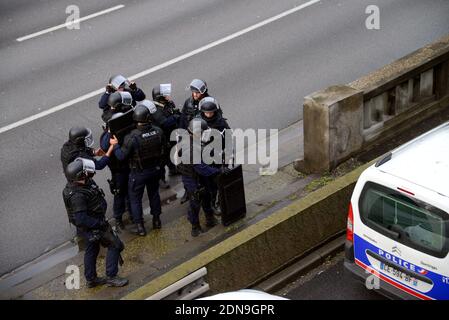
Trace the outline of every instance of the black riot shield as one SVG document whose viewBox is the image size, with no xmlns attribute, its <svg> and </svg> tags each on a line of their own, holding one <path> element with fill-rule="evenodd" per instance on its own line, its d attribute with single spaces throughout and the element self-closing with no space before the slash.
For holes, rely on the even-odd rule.
<svg viewBox="0 0 449 320">
<path fill-rule="evenodd" d="M 108 126 L 110 130 L 111 133 L 116 136 L 119 141 L 119 143 L 122 143 L 124 138 L 129 132 L 135 128 L 135 124 L 133 120 L 133 110 L 129 110 L 129 111 L 125 113 L 121 116 L 114 119 L 109 120 L 108 122 Z"/>
<path fill-rule="evenodd" d="M 243 175 L 242 170 L 242 166 L 238 165 L 229 171 L 218 176 L 217 182 L 219 195 L 219 200 L 221 211 L 221 216 L 222 224 L 226 226 L 244 217 L 246 213 L 246 203 L 245 199 Z"/>
</svg>

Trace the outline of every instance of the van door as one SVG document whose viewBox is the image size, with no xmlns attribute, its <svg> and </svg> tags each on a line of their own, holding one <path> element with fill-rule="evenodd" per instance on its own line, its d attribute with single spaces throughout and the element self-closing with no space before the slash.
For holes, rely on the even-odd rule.
<svg viewBox="0 0 449 320">
<path fill-rule="evenodd" d="M 415 195 L 404 190 L 399 190 L 394 185 L 394 181 L 388 186 L 370 181 L 366 181 L 359 197 L 353 197 L 352 203 L 354 212 L 354 252 L 356 264 L 368 271 L 375 274 L 382 280 L 417 298 L 424 299 L 449 299 L 449 263 L 448 259 L 449 243 L 448 239 L 449 231 L 449 215 L 444 211 L 428 203 L 417 199 Z"/>
</svg>

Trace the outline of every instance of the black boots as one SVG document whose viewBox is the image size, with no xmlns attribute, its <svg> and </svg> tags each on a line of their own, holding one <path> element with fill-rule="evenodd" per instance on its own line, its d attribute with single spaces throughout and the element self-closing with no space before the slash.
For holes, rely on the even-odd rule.
<svg viewBox="0 0 449 320">
<path fill-rule="evenodd" d="M 210 228 L 213 227 L 219 223 L 217 219 L 215 218 L 213 214 L 211 215 L 206 216 L 206 227 Z"/>
<path fill-rule="evenodd" d="M 153 216 L 153 229 L 161 229 L 161 221 L 159 216 Z"/>
<path fill-rule="evenodd" d="M 191 233 L 192 237 L 197 237 L 200 233 L 204 232 L 203 231 L 200 225 L 199 224 L 197 225 L 192 225 L 192 228 Z"/>
<path fill-rule="evenodd" d="M 122 287 L 128 284 L 128 280 L 127 279 L 116 276 L 114 277 L 108 277 L 106 280 L 106 285 L 109 287 Z"/>
<path fill-rule="evenodd" d="M 96 278 L 90 281 L 87 281 L 87 286 L 88 288 L 92 288 L 97 287 L 97 286 L 106 284 L 107 280 L 106 278 L 100 277 L 96 277 Z"/>
<path fill-rule="evenodd" d="M 133 229 L 132 228 L 131 233 L 136 234 L 140 236 L 146 236 L 146 230 L 143 223 L 137 223 Z"/>
</svg>

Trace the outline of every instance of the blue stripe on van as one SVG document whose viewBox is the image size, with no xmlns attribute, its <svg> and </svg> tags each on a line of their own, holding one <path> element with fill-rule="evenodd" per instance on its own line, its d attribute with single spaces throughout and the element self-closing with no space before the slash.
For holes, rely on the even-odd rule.
<svg viewBox="0 0 449 320">
<path fill-rule="evenodd" d="M 394 282 L 401 285 L 399 287 L 406 287 L 413 291 L 437 300 L 449 300 L 449 278 L 433 272 L 429 270 L 420 268 L 412 263 L 403 259 L 399 256 L 393 254 L 383 249 L 376 247 L 356 234 L 354 234 L 354 252 L 355 258 L 364 264 L 364 265 L 372 267 L 367 255 L 367 251 L 371 251 L 388 260 L 393 264 L 398 266 L 404 269 L 408 269 L 409 271 L 418 273 L 433 282 L 433 286 L 431 290 L 427 292 L 421 292 L 416 288 L 399 282 L 394 278 L 386 274 L 382 274 Z"/>
</svg>

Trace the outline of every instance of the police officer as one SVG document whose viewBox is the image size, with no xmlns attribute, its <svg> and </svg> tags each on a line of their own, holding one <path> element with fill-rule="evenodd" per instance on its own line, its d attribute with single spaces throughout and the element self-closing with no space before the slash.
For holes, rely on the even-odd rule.
<svg viewBox="0 0 449 320">
<path fill-rule="evenodd" d="M 130 81 L 122 75 L 117 75 L 111 77 L 105 89 L 105 93 L 101 97 L 99 103 L 99 108 L 103 110 L 109 108 L 108 101 L 109 95 L 117 91 L 124 91 L 129 92 L 132 96 L 133 102 L 133 106 L 135 106 L 136 102 L 144 100 L 146 97 L 145 93 L 139 88 L 137 86 L 135 82 Z"/>
<path fill-rule="evenodd" d="M 222 141 L 222 150 L 224 153 L 226 147 L 225 140 L 225 130 L 230 128 L 226 120 L 219 111 L 220 109 L 218 101 L 214 98 L 209 96 L 202 99 L 199 103 L 199 107 L 201 116 L 207 123 L 210 128 L 215 129 L 221 132 L 223 136 Z M 212 205 L 218 215 L 220 213 L 220 209 L 218 203 L 217 194 L 218 196 L 218 188 L 215 184 L 211 184 L 211 195 Z M 222 157 L 222 161 L 219 163 L 215 163 L 212 165 L 218 168 L 223 167 L 224 163 L 224 157 Z"/>
<path fill-rule="evenodd" d="M 102 120 L 106 123 L 115 113 L 120 112 L 124 113 L 132 109 L 132 105 L 133 101 L 132 96 L 129 92 L 123 91 L 117 91 L 109 95 L 107 103 L 108 107 L 103 109 Z"/>
<path fill-rule="evenodd" d="M 154 103 L 157 108 L 161 110 L 166 119 L 164 123 L 161 127 L 163 130 L 166 143 L 164 147 L 164 155 L 161 167 L 161 180 L 165 181 L 165 166 L 169 167 L 169 175 L 172 176 L 178 174 L 176 168 L 176 167 L 170 159 L 170 151 L 172 147 L 176 145 L 176 141 L 170 141 L 170 136 L 173 130 L 177 130 L 180 113 L 171 97 L 161 94 L 160 84 L 152 89 L 152 95 Z"/>
<path fill-rule="evenodd" d="M 85 269 L 84 274 L 89 288 L 104 284 L 115 287 L 120 287 L 128 284 L 128 280 L 117 276 L 118 270 L 118 265 L 121 258 L 120 253 L 124 248 L 123 244 L 116 234 L 112 230 L 109 224 L 105 219 L 105 214 L 107 206 L 102 189 L 100 189 L 92 178 L 95 173 L 95 165 L 92 160 L 80 158 L 77 158 L 67 166 L 66 171 L 68 182 L 62 193 L 69 220 L 77 229 L 77 234 L 84 238 L 86 242 L 86 248 L 84 258 L 84 263 Z M 108 248 L 106 259 L 106 278 L 98 277 L 96 270 L 96 262 L 100 249 L 100 245 Z"/>
<path fill-rule="evenodd" d="M 160 218 L 161 210 L 161 204 L 159 192 L 160 166 L 164 139 L 162 130 L 158 127 L 152 125 L 149 121 L 150 117 L 150 113 L 147 107 L 143 105 L 137 105 L 134 111 L 133 119 L 137 124 L 136 129 L 132 130 L 124 139 L 123 145 L 115 147 L 114 151 L 117 158 L 122 161 L 127 157 L 130 169 L 128 188 L 128 192 L 131 204 L 131 211 L 135 228 L 132 232 L 142 236 L 146 236 L 146 230 L 143 223 L 143 219 L 142 198 L 146 186 L 150 203 L 151 213 L 153 216 L 153 228 L 157 229 L 161 228 L 161 222 Z M 115 137 L 110 141 L 114 144 Z"/>
<path fill-rule="evenodd" d="M 108 165 L 111 172 L 111 178 L 108 182 L 110 187 L 110 190 L 114 197 L 113 200 L 113 215 L 117 227 L 124 230 L 123 215 L 126 210 L 131 208 L 128 193 L 128 181 L 130 172 L 127 159 L 121 160 L 123 161 L 118 160 L 114 153 L 112 153 Z M 110 147 L 110 140 L 112 136 L 108 128 L 102 135 L 100 139 L 100 145 L 102 150 L 108 150 Z M 118 112 L 111 116 L 111 121 L 123 115 L 123 112 Z"/>
<path fill-rule="evenodd" d="M 188 131 L 190 135 L 190 155 L 189 163 L 184 163 L 178 164 L 178 170 L 182 175 L 182 179 L 187 195 L 189 201 L 188 218 L 192 226 L 191 235 L 194 237 L 198 236 L 203 230 L 200 224 L 199 217 L 200 208 L 202 207 L 206 217 L 206 227 L 214 227 L 218 222 L 214 215 L 214 211 L 211 206 L 211 186 L 216 176 L 222 171 L 215 167 L 206 164 L 202 161 L 198 164 L 193 163 L 193 152 L 201 152 L 202 146 L 194 141 L 194 136 L 201 136 L 201 144 L 208 143 L 207 132 L 209 128 L 204 120 L 200 118 L 194 118 L 190 123 L 188 127 Z M 201 129 L 196 133 L 195 125 Z"/>
<path fill-rule="evenodd" d="M 226 129 L 230 129 L 226 119 L 222 116 L 221 109 L 216 99 L 210 96 L 200 99 L 199 105 L 198 105 L 201 116 L 207 123 L 210 128 L 218 130 L 222 132 Z"/>
<path fill-rule="evenodd" d="M 93 148 L 91 148 L 94 143 L 91 130 L 85 127 L 72 127 L 69 131 L 69 140 L 65 142 L 61 150 L 61 155 L 60 155 L 63 168 L 64 173 L 69 163 L 79 157 L 87 158 L 95 162 L 95 170 L 101 170 L 106 167 L 109 161 L 109 158 L 113 151 L 113 146 L 110 146 L 105 155 L 100 158 L 99 160 L 95 159 L 95 156 L 101 156 L 104 152 L 99 149 L 95 152 Z"/>
<path fill-rule="evenodd" d="M 198 104 L 201 99 L 210 95 L 208 93 L 208 88 L 206 82 L 202 80 L 198 79 L 193 79 L 189 86 L 191 93 L 191 95 L 184 103 L 179 121 L 179 128 L 187 129 L 189 124 L 191 120 L 199 114 Z"/>
</svg>

